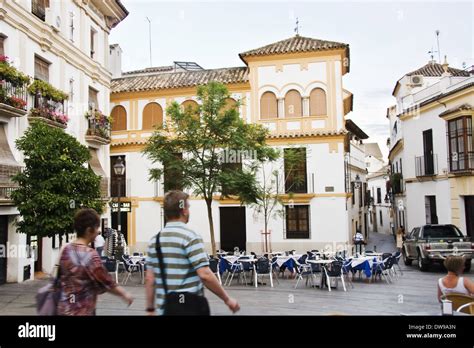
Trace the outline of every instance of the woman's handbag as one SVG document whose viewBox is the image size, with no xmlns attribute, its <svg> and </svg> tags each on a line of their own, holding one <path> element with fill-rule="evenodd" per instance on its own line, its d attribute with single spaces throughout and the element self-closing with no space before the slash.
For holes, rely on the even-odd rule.
<svg viewBox="0 0 474 348">
<path fill-rule="evenodd" d="M 206 298 L 197 294 L 188 292 L 168 292 L 168 287 L 166 281 L 164 262 L 159 239 L 161 234 L 159 232 L 156 239 L 156 250 L 159 262 L 161 279 L 165 293 L 164 312 L 163 314 L 169 316 L 206 316 L 210 315 L 210 310 L 208 302 Z"/>
<path fill-rule="evenodd" d="M 53 316 L 57 315 L 57 311 L 58 305 L 61 295 L 61 273 L 60 262 L 58 262 L 58 269 L 56 277 L 52 280 L 46 285 L 39 289 L 36 295 L 36 300 L 37 314 L 44 316 Z"/>
</svg>

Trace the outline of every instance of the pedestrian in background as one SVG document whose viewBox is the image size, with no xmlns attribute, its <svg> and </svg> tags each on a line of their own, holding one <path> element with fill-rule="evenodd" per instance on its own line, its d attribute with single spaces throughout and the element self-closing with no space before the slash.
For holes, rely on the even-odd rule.
<svg viewBox="0 0 474 348">
<path fill-rule="evenodd" d="M 129 306 L 133 301 L 132 296 L 117 284 L 111 277 L 103 265 L 97 251 L 89 246 L 96 238 L 99 232 L 100 222 L 100 217 L 94 209 L 81 209 L 76 214 L 74 218 L 74 229 L 77 235 L 77 239 L 64 247 L 60 256 L 60 260 L 58 269 L 62 291 L 58 306 L 58 315 L 78 316 L 81 315 L 95 315 L 97 295 L 107 291 L 122 298 Z"/>
</svg>

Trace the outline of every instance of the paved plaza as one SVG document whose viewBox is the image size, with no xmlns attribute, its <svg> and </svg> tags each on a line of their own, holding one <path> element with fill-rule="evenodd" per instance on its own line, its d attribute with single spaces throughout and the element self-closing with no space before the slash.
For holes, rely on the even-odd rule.
<svg viewBox="0 0 474 348">
<path fill-rule="evenodd" d="M 439 311 L 439 305 L 437 301 L 437 279 L 444 275 L 444 269 L 435 266 L 428 272 L 420 272 L 416 266 L 407 267 L 401 264 L 403 275 L 392 283 L 388 284 L 384 281 L 378 280 L 374 283 L 369 283 L 362 277 L 361 281 L 356 277 L 353 290 L 349 285 L 346 293 L 342 290 L 342 285 L 330 292 L 326 289 L 306 287 L 304 282 L 300 282 L 298 289 L 294 289 L 296 279 L 279 279 L 279 284 L 275 282 L 273 289 L 268 284 L 257 288 L 250 286 L 239 285 L 234 281 L 232 286 L 226 288 L 228 292 L 241 303 L 241 311 L 236 315 L 398 315 L 402 313 L 435 313 Z M 46 280 L 39 280 L 16 284 L 7 284 L 0 287 L 0 315 L 35 315 L 34 297 L 37 289 L 44 284 Z M 145 288 L 140 283 L 140 277 L 136 274 L 129 281 L 125 288 L 135 296 L 135 301 L 129 309 L 119 298 L 109 294 L 99 296 L 97 315 L 145 315 Z M 368 248 L 377 245 L 377 251 L 393 251 L 393 237 L 378 235 L 371 238 Z M 206 290 L 206 295 L 210 302 L 212 315 L 229 315 L 230 313 L 224 304 L 210 292 Z M 472 277 L 473 270 L 468 275 Z"/>
</svg>

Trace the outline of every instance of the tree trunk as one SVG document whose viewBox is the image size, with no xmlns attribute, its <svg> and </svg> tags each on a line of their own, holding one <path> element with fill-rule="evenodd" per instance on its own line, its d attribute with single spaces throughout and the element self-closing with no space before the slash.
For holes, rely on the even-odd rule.
<svg viewBox="0 0 474 348">
<path fill-rule="evenodd" d="M 211 255 L 216 255 L 216 249 L 214 232 L 213 217 L 212 213 L 212 209 L 211 204 L 212 206 L 212 200 L 206 200 L 206 204 L 207 208 L 208 218 L 210 230 L 211 244 Z"/>
</svg>

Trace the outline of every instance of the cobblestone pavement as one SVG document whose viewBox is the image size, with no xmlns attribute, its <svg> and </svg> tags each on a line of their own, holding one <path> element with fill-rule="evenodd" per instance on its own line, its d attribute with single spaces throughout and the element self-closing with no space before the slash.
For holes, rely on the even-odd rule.
<svg viewBox="0 0 474 348">
<path fill-rule="evenodd" d="M 439 311 L 439 305 L 436 298 L 437 292 L 436 285 L 437 279 L 444 274 L 443 268 L 434 266 L 429 272 L 422 272 L 415 266 L 402 266 L 403 274 L 391 284 L 378 280 L 374 283 L 370 283 L 363 279 L 355 278 L 353 290 L 349 285 L 346 293 L 342 290 L 342 285 L 330 292 L 326 289 L 306 287 L 304 282 L 300 282 L 298 289 L 294 289 L 295 279 L 279 279 L 279 284 L 275 282 L 273 289 L 267 284 L 256 288 L 249 286 L 239 285 L 234 281 L 233 285 L 226 288 L 231 296 L 235 297 L 241 305 L 240 315 L 398 315 L 402 313 L 417 313 L 421 312 L 432 313 Z M 35 315 L 34 297 L 37 289 L 46 282 L 39 280 L 16 284 L 8 284 L 0 286 L 0 315 Z M 120 299 L 110 294 L 104 294 L 99 297 L 97 315 L 144 315 L 145 301 L 145 292 L 138 275 L 134 275 L 125 287 L 135 296 L 135 302 L 128 308 Z M 369 246 L 373 243 L 377 243 L 377 251 L 391 251 L 393 247 L 393 237 L 379 236 L 372 234 L 369 241 Z M 226 315 L 230 314 L 226 307 L 218 298 L 208 291 L 205 291 L 211 306 L 212 315 Z M 473 270 L 467 275 L 472 277 Z"/>
</svg>

